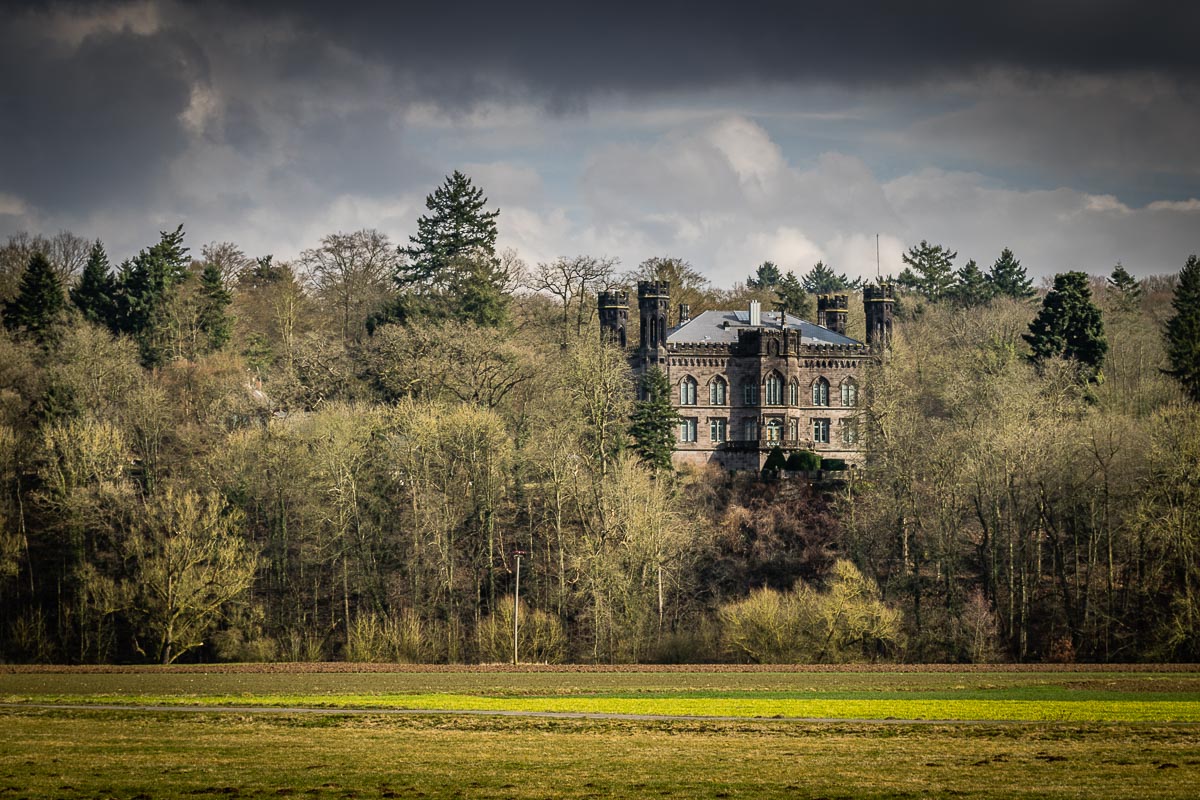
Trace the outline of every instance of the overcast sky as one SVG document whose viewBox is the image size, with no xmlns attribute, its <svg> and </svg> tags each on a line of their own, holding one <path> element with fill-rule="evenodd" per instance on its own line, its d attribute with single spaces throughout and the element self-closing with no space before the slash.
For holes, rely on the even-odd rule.
<svg viewBox="0 0 1200 800">
<path fill-rule="evenodd" d="M 425 198 L 454 168 L 466 172 L 499 209 L 500 242 L 531 262 L 579 254 L 617 256 L 626 268 L 654 255 L 684 257 L 722 287 L 743 279 L 764 259 L 801 273 L 819 259 L 853 275 L 874 275 L 878 233 L 884 274 L 899 272 L 901 251 L 922 239 L 943 243 L 986 267 L 1008 245 L 1035 277 L 1075 268 L 1106 275 L 1119 260 L 1135 275 L 1176 272 L 1200 243 L 1200 4 L 1092 0 L 990 3 L 872 2 L 606 2 L 590 4 L 477 2 L 360 4 L 288 2 L 150 2 L 5 4 L 0 24 L 0 234 L 66 230 L 104 240 L 114 261 L 127 257 L 182 221 L 194 253 L 207 241 L 233 241 L 250 254 L 290 259 L 328 233 L 376 227 L 401 243 L 413 232 Z"/>
</svg>

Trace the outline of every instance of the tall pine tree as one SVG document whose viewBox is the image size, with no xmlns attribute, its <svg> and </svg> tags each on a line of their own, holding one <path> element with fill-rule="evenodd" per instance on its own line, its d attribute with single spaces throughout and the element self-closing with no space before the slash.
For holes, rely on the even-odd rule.
<svg viewBox="0 0 1200 800">
<path fill-rule="evenodd" d="M 1137 309 L 1144 294 L 1144 290 L 1138 281 L 1122 266 L 1119 262 L 1115 267 L 1107 281 L 1107 289 L 1114 298 L 1119 309 L 1127 312 L 1131 312 Z"/>
<path fill-rule="evenodd" d="M 116 326 L 116 300 L 117 284 L 111 272 L 109 262 L 101 241 L 97 239 L 91 247 L 88 259 L 78 283 L 70 292 L 70 298 L 75 305 L 89 321 L 111 328 Z"/>
<path fill-rule="evenodd" d="M 397 271 L 395 279 L 400 296 L 394 308 L 372 324 L 391 319 L 403 320 L 416 316 L 465 318 L 482 325 L 497 325 L 505 318 L 508 300 L 505 290 L 506 277 L 495 252 L 498 210 L 486 211 L 487 199 L 468 177 L 456 170 L 443 184 L 426 198 L 426 207 L 432 213 L 419 218 L 417 233 L 410 237 L 410 246 L 398 250 L 407 260 Z"/>
<path fill-rule="evenodd" d="M 130 334 L 138 344 L 143 364 L 150 367 L 157 366 L 166 361 L 170 352 L 171 328 L 169 308 L 176 295 L 178 287 L 186 278 L 189 264 L 187 250 L 183 245 L 183 225 L 172 232 L 162 232 L 158 243 L 140 252 L 134 259 L 123 264 L 118 277 L 117 306 L 117 326 L 120 331 Z"/>
<path fill-rule="evenodd" d="M 849 279 L 844 273 L 836 273 L 822 261 L 818 261 L 800 280 L 804 290 L 809 293 L 815 295 L 828 294 L 861 288 L 862 279 Z"/>
<path fill-rule="evenodd" d="M 1031 358 L 1039 363 L 1048 358 L 1059 357 L 1076 361 L 1080 365 L 1089 381 L 1095 381 L 1108 348 L 1099 308 L 1093 303 L 1088 276 L 1082 272 L 1067 272 L 1055 276 L 1054 287 L 1044 298 L 1042 307 L 1029 326 L 1030 333 L 1022 336 L 1031 347 Z"/>
<path fill-rule="evenodd" d="M 974 259 L 962 265 L 954 275 L 954 287 L 949 292 L 955 303 L 965 308 L 974 308 L 985 305 L 993 298 L 992 287 Z"/>
<path fill-rule="evenodd" d="M 747 288 L 763 290 L 775 288 L 783 278 L 782 272 L 774 262 L 770 261 L 764 261 L 756 270 L 755 274 L 746 280 Z"/>
<path fill-rule="evenodd" d="M 778 300 L 776 308 L 782 312 L 803 318 L 811 318 L 813 310 L 811 299 L 794 273 L 789 271 L 775 287 Z"/>
<path fill-rule="evenodd" d="M 1031 297 L 1036 293 L 1032 285 L 1032 281 L 1027 275 L 1025 270 L 1009 248 L 1004 248 L 987 275 L 987 279 L 995 296 L 1005 296 L 1017 299 L 1023 299 Z"/>
<path fill-rule="evenodd" d="M 232 300 L 231 294 L 224 284 L 220 267 L 217 263 L 210 262 L 205 265 L 200 277 L 198 322 L 205 339 L 204 348 L 210 352 L 219 350 L 228 342 L 230 335 L 231 321 L 226 311 Z"/>
<path fill-rule="evenodd" d="M 642 376 L 640 382 L 640 400 L 635 403 L 628 432 L 633 441 L 633 448 L 643 463 L 658 471 L 671 470 L 671 459 L 676 437 L 676 427 L 681 420 L 671 403 L 670 388 L 666 374 L 659 367 L 651 367 Z"/>
<path fill-rule="evenodd" d="M 62 284 L 47 257 L 42 252 L 35 252 L 30 258 L 21 279 L 17 296 L 4 306 L 4 326 L 10 330 L 25 332 L 44 343 L 50 340 L 66 306 Z"/>
<path fill-rule="evenodd" d="M 1166 323 L 1165 334 L 1168 360 L 1171 368 L 1166 372 L 1179 381 L 1188 397 L 1195 403 L 1200 403 L 1200 260 L 1194 253 L 1188 259 L 1179 276 L 1179 281 L 1175 289 L 1172 304 L 1176 314 Z"/>
<path fill-rule="evenodd" d="M 955 273 L 953 267 L 953 261 L 957 256 L 957 252 L 940 245 L 931 245 L 923 239 L 919 245 L 911 247 L 901 258 L 907 266 L 896 279 L 900 285 L 917 292 L 930 301 L 938 301 L 946 298 L 950 294 L 954 284 Z"/>
</svg>

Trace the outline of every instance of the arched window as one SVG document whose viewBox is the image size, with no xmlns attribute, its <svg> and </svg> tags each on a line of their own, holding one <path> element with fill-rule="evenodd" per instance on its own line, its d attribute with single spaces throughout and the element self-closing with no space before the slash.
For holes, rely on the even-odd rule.
<svg viewBox="0 0 1200 800">
<path fill-rule="evenodd" d="M 813 382 L 812 387 L 812 405 L 817 406 L 829 406 L 829 383 L 823 376 Z"/>
<path fill-rule="evenodd" d="M 779 442 L 782 438 L 782 423 L 777 419 L 772 419 L 767 422 L 766 427 L 766 439 L 771 442 Z"/>
<path fill-rule="evenodd" d="M 685 406 L 696 405 L 696 396 L 697 382 L 690 376 L 686 376 L 680 383 L 680 404 Z"/>
<path fill-rule="evenodd" d="M 788 393 L 788 404 L 794 406 L 799 405 L 799 386 L 797 381 L 794 379 L 789 382 Z"/>
<path fill-rule="evenodd" d="M 857 385 L 853 378 L 847 378 L 841 384 L 841 402 L 843 406 L 849 407 L 853 407 L 857 405 Z"/>
<path fill-rule="evenodd" d="M 781 377 L 776 373 L 772 373 L 767 376 L 764 384 L 765 392 L 765 404 L 770 405 L 778 405 L 782 404 L 782 394 L 783 382 Z"/>
<path fill-rule="evenodd" d="M 725 405 L 727 401 L 728 384 L 722 376 L 715 376 L 709 384 L 709 399 L 710 405 Z"/>
</svg>

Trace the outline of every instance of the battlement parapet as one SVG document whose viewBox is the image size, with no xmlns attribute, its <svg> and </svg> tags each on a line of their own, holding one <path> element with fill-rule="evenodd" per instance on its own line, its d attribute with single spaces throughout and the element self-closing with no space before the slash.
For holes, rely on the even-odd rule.
<svg viewBox="0 0 1200 800">
<path fill-rule="evenodd" d="M 670 282 L 666 281 L 638 281 L 637 289 L 639 299 L 660 298 L 669 298 L 670 290 Z"/>
<path fill-rule="evenodd" d="M 598 307 L 602 309 L 605 308 L 628 308 L 628 301 L 629 293 L 626 291 L 601 291 L 598 295 Z"/>
<path fill-rule="evenodd" d="M 874 285 L 868 285 L 863 288 L 864 302 L 894 302 L 894 286 L 889 283 Z"/>
</svg>

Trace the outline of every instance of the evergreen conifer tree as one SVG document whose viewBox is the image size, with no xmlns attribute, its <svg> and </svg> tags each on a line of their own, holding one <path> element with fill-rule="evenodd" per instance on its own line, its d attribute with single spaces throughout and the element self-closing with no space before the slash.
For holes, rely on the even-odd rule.
<svg viewBox="0 0 1200 800">
<path fill-rule="evenodd" d="M 169 350 L 170 329 L 169 306 L 175 296 L 179 284 L 186 278 L 188 266 L 187 249 L 183 245 L 183 225 L 172 232 L 162 232 L 158 243 L 140 252 L 134 259 L 123 263 L 118 277 L 117 306 L 118 329 L 131 335 L 138 343 L 143 363 L 147 366 L 157 366 L 166 360 Z"/>
<path fill-rule="evenodd" d="M 1107 282 L 1107 288 L 1115 297 L 1118 307 L 1123 311 L 1132 311 L 1136 310 L 1145 292 L 1140 284 L 1119 262 L 1112 272 Z"/>
<path fill-rule="evenodd" d="M 410 238 L 410 245 L 398 251 L 407 258 L 397 271 L 395 280 L 401 295 L 391 311 L 372 321 L 372 325 L 396 319 L 402 321 L 413 316 L 454 316 L 486 325 L 497 325 L 505 316 L 508 298 L 505 294 L 505 276 L 495 252 L 498 210 L 486 211 L 487 199 L 468 177 L 456 170 L 443 184 L 426 198 L 426 207 L 431 213 L 418 219 L 418 232 Z"/>
<path fill-rule="evenodd" d="M 1096 380 L 1108 348 L 1100 310 L 1092 301 L 1088 276 L 1081 272 L 1067 272 L 1055 276 L 1054 287 L 1044 298 L 1042 307 L 1029 326 L 1030 333 L 1022 336 L 1032 349 L 1031 357 L 1036 363 L 1052 357 L 1060 357 L 1077 361 L 1085 371 L 1088 380 Z"/>
<path fill-rule="evenodd" d="M 635 403 L 628 432 L 633 441 L 633 448 L 641 460 L 656 471 L 671 469 L 671 455 L 674 449 L 676 426 L 681 420 L 671 403 L 670 388 L 666 374 L 659 367 L 651 367 L 642 376 L 640 382 L 640 400 Z"/>
<path fill-rule="evenodd" d="M 1179 276 L 1172 301 L 1175 314 L 1166 324 L 1165 334 L 1168 360 L 1171 368 L 1166 372 L 1179 381 L 1188 397 L 1195 403 L 1200 403 L 1200 259 L 1194 253 L 1188 259 Z"/>
<path fill-rule="evenodd" d="M 226 312 L 232 300 L 231 292 L 225 287 L 220 269 L 217 264 L 210 262 L 205 265 L 200 277 L 199 326 L 206 339 L 205 346 L 208 351 L 219 351 L 228 341 L 230 336 L 231 321 Z"/>
<path fill-rule="evenodd" d="M 950 294 L 956 303 L 967 308 L 973 308 L 987 304 L 993 298 L 993 288 L 974 260 L 970 260 L 955 273 L 956 282 Z"/>
<path fill-rule="evenodd" d="M 850 279 L 843 273 L 836 273 L 822 261 L 818 261 L 800 280 L 804 290 L 813 295 L 828 294 L 860 288 L 862 283 L 861 279 Z"/>
<path fill-rule="evenodd" d="M 22 275 L 17 296 L 4 306 L 4 326 L 10 330 L 27 332 L 40 342 L 46 342 L 52 335 L 55 325 L 59 321 L 65 306 L 63 287 L 48 258 L 39 251 L 32 255 Z"/>
<path fill-rule="evenodd" d="M 757 269 L 755 275 L 747 279 L 746 284 L 748 288 L 760 290 L 775 288 L 783 278 L 782 272 L 774 262 L 768 261 L 764 261 Z"/>
<path fill-rule="evenodd" d="M 113 329 L 116 324 L 116 282 L 111 272 L 109 262 L 101 241 L 97 239 L 92 245 L 87 262 L 77 285 L 70 290 L 70 299 L 87 320 Z"/>
<path fill-rule="evenodd" d="M 811 318 L 813 310 L 811 298 L 805 291 L 800 281 L 790 270 L 774 288 L 778 298 L 777 309 L 785 313 L 802 318 Z"/>
<path fill-rule="evenodd" d="M 1032 280 L 1028 278 L 1025 270 L 1009 248 L 1004 248 L 1001 254 L 993 264 L 987 276 L 988 281 L 991 285 L 994 296 L 1005 296 L 1017 299 L 1025 299 L 1037 294 L 1032 285 Z"/>
<path fill-rule="evenodd" d="M 903 262 L 907 265 L 897 278 L 899 284 L 917 292 L 930 301 L 938 301 L 946 298 L 953 288 L 955 275 L 952 263 L 958 253 L 940 245 L 931 245 L 923 239 L 918 246 L 910 247 L 907 253 L 902 256 Z"/>
</svg>

